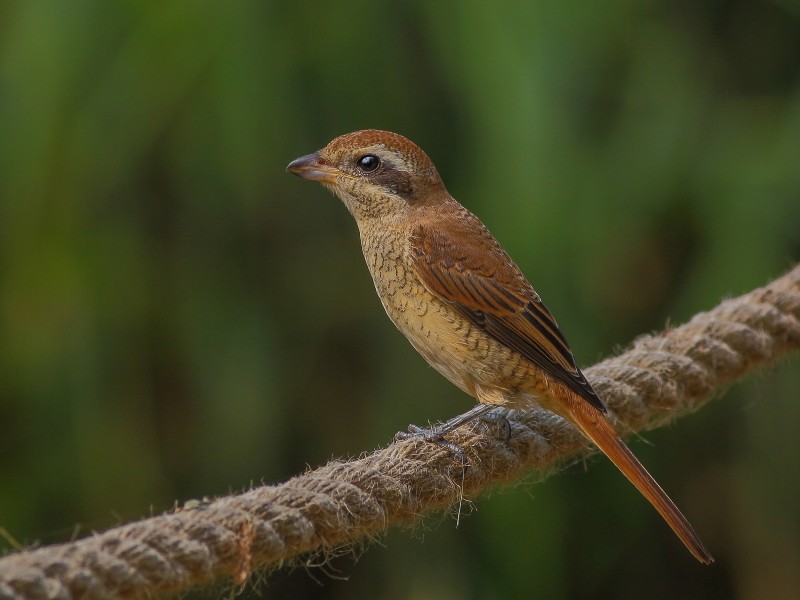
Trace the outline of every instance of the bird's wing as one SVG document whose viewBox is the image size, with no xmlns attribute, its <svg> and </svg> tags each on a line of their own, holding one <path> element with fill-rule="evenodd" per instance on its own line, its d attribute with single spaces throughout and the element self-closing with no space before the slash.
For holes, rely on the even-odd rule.
<svg viewBox="0 0 800 600">
<path fill-rule="evenodd" d="M 462 208 L 459 218 L 433 224 L 418 225 L 412 233 L 411 261 L 418 277 L 432 294 L 453 305 L 473 323 L 493 338 L 521 355 L 599 409 L 605 412 L 605 406 L 576 364 L 571 350 L 553 316 L 514 263 L 477 217 Z"/>
</svg>

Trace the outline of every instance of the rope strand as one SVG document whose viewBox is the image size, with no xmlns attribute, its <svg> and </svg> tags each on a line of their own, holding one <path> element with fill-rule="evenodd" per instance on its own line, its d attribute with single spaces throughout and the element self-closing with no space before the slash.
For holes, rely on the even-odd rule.
<svg viewBox="0 0 800 600">
<path fill-rule="evenodd" d="M 241 585 L 255 569 L 276 568 L 307 553 L 331 551 L 375 537 L 394 525 L 414 521 L 431 512 L 449 508 L 459 500 L 521 477 L 528 468 L 547 472 L 587 451 L 587 440 L 563 420 L 541 409 L 523 412 L 508 411 L 513 435 L 506 444 L 495 425 L 480 423 L 457 430 L 450 438 L 467 453 L 470 467 L 464 470 L 439 446 L 416 441 L 399 442 L 357 459 L 332 462 L 277 485 L 259 487 L 246 492 L 121 526 L 77 541 L 20 552 L 0 558 L 0 600 L 149 598 L 179 593 L 226 577 Z M 800 266 L 770 284 L 698 315 L 681 327 L 637 339 L 629 350 L 585 370 L 586 375 L 611 410 L 617 429 L 628 433 L 657 427 L 698 409 L 714 395 L 755 368 L 773 363 L 789 351 L 800 349 Z"/>
</svg>

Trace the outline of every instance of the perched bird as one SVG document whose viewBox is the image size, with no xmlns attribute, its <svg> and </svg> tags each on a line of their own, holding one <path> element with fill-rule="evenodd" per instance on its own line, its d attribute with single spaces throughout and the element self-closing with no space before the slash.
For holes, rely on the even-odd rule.
<svg viewBox="0 0 800 600">
<path fill-rule="evenodd" d="M 538 404 L 571 422 L 611 460 L 657 510 L 689 550 L 702 564 L 714 561 L 684 516 L 615 432 L 606 418 L 606 407 L 578 367 L 569 346 L 555 320 L 529 282 L 481 221 L 449 195 L 431 159 L 411 141 L 390 131 L 364 130 L 337 137 L 320 151 L 295 159 L 286 170 L 308 180 L 319 181 L 340 198 L 357 222 L 364 256 L 380 299 L 390 319 L 425 359 L 440 373 L 479 402 L 475 408 L 431 430 L 415 430 L 421 437 L 436 441 L 450 431 L 496 407 L 523 409 Z"/>
</svg>

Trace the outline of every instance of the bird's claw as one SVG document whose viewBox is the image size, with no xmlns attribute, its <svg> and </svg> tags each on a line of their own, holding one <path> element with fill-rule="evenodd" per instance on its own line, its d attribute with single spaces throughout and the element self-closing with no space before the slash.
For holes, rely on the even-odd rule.
<svg viewBox="0 0 800 600">
<path fill-rule="evenodd" d="M 414 424 L 410 424 L 406 432 L 398 432 L 394 435 L 396 440 L 418 439 L 423 439 L 426 441 L 433 442 L 441 440 L 445 434 L 442 430 L 441 426 L 437 426 L 426 428 L 424 428 Z"/>
<path fill-rule="evenodd" d="M 419 440 L 436 444 L 440 447 L 448 451 L 465 466 L 467 465 L 467 458 L 466 451 L 460 446 L 444 438 L 446 432 L 440 427 L 436 427 L 424 428 L 413 424 L 409 424 L 407 432 L 400 431 L 395 434 L 394 438 L 396 441 Z"/>
<path fill-rule="evenodd" d="M 397 432 L 394 437 L 395 441 L 418 440 L 434 443 L 453 454 L 463 465 L 467 465 L 467 455 L 464 448 L 455 443 L 445 439 L 445 435 L 454 429 L 464 424 L 467 421 L 460 422 L 458 417 L 446 423 L 431 427 L 425 428 L 412 424 L 408 426 L 408 432 Z M 504 433 L 503 440 L 508 445 L 512 431 L 510 421 L 503 413 L 492 410 L 484 411 L 476 417 L 486 422 L 499 423 Z"/>
<path fill-rule="evenodd" d="M 479 417 L 482 421 L 496 423 L 500 425 L 504 434 L 503 439 L 504 443 L 509 444 L 512 433 L 512 428 L 509 420 L 501 411 L 497 410 L 498 411 L 493 410 L 484 414 Z"/>
</svg>

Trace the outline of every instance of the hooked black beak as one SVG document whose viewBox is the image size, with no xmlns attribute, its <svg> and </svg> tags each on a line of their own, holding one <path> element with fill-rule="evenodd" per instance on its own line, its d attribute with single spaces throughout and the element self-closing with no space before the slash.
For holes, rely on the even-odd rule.
<svg viewBox="0 0 800 600">
<path fill-rule="evenodd" d="M 340 171 L 331 165 L 326 164 L 325 160 L 317 153 L 313 153 L 296 159 L 287 166 L 287 171 L 292 173 L 307 180 L 318 181 L 326 183 L 334 183 L 337 175 L 340 175 Z"/>
</svg>

